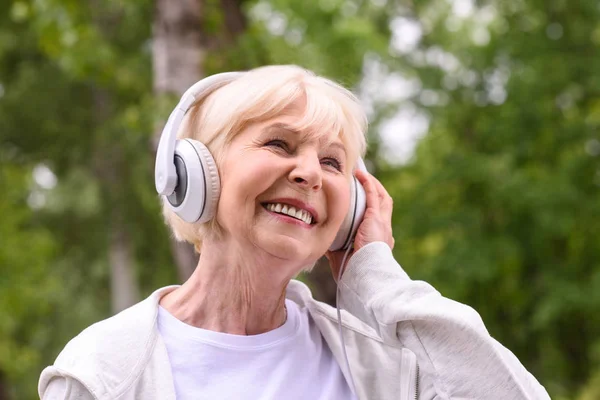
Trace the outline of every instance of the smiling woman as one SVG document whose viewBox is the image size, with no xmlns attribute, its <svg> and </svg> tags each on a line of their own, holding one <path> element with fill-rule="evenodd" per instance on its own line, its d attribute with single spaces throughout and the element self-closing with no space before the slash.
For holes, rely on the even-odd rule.
<svg viewBox="0 0 600 400">
<path fill-rule="evenodd" d="M 42 399 L 266 399 L 496 399 L 548 399 L 544 389 L 506 348 L 490 337 L 478 314 L 472 308 L 445 298 L 425 282 L 412 281 L 393 258 L 392 199 L 378 180 L 360 168 L 365 146 L 366 117 L 356 98 L 343 87 L 295 66 L 273 66 L 242 73 L 219 74 L 195 84 L 183 97 L 166 124 L 157 153 L 155 185 L 163 200 L 165 218 L 179 239 L 194 243 L 200 255 L 196 270 L 183 285 L 157 289 L 149 298 L 111 318 L 93 325 L 69 342 L 54 363 L 42 372 L 38 389 Z M 324 255 L 328 256 L 334 277 L 338 277 L 343 312 L 314 300 L 308 287 L 292 278 Z M 345 224 L 349 219 L 357 229 L 352 247 L 338 251 L 351 241 L 354 230 Z M 366 196 L 366 207 L 360 207 L 358 192 Z"/>
</svg>

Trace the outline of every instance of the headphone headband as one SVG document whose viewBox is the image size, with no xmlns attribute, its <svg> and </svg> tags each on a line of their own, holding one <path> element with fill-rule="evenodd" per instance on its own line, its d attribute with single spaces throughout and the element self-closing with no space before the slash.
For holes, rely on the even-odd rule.
<svg viewBox="0 0 600 400">
<path fill-rule="evenodd" d="M 185 115 L 191 106 L 198 100 L 213 92 L 215 90 L 235 80 L 245 74 L 244 72 L 227 72 L 210 76 L 198 82 L 192 86 L 185 92 L 177 105 L 170 115 L 164 128 L 158 145 L 155 168 L 155 185 L 156 189 L 159 194 L 168 196 L 174 192 L 177 182 L 177 175 L 174 162 L 175 148 L 178 130 Z"/>
</svg>

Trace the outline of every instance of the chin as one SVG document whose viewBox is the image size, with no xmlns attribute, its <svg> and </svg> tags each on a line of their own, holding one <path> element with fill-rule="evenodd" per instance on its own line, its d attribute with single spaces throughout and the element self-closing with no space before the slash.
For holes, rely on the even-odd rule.
<svg viewBox="0 0 600 400">
<path fill-rule="evenodd" d="M 264 235 L 266 236 L 260 237 L 257 244 L 268 253 L 275 257 L 291 261 L 296 261 L 304 263 L 312 262 L 310 260 L 318 258 L 319 257 L 314 257 L 314 251 L 310 251 L 309 246 L 304 242 L 298 239 L 292 237 L 281 235 Z"/>
</svg>

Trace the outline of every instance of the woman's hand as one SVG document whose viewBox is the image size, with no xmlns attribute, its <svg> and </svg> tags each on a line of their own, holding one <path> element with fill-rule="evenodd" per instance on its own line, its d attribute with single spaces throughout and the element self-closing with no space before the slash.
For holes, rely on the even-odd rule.
<svg viewBox="0 0 600 400">
<path fill-rule="evenodd" d="M 371 242 L 380 241 L 387 243 L 393 250 L 394 244 L 394 239 L 392 233 L 391 219 L 393 208 L 393 200 L 381 183 L 375 177 L 370 174 L 360 170 L 355 170 L 355 176 L 365 189 L 366 197 L 366 209 L 363 220 L 358 229 L 356 235 L 354 242 L 354 251 L 358 250 Z M 338 279 L 340 269 L 345 250 L 333 252 L 329 251 L 325 254 L 328 259 L 334 278 Z"/>
</svg>

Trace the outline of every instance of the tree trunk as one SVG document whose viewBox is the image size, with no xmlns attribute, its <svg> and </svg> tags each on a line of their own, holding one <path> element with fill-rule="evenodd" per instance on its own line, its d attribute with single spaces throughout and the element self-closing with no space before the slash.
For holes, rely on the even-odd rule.
<svg viewBox="0 0 600 400">
<path fill-rule="evenodd" d="M 203 77 L 202 63 L 206 54 L 201 42 L 202 36 L 201 23 L 202 0 L 156 0 L 156 5 L 153 29 L 153 90 L 157 97 L 172 94 L 180 96 L 193 84 Z M 171 248 L 176 265 L 180 281 L 185 281 L 191 275 L 198 259 L 191 244 L 179 243 L 171 237 Z M 157 124 L 152 142 L 156 150 L 166 119 L 166 115 L 164 120 Z"/>
<path fill-rule="evenodd" d="M 97 134 L 94 158 L 92 167 L 101 184 L 104 204 L 108 205 L 105 210 L 108 215 L 109 226 L 108 233 L 111 297 L 111 309 L 113 313 L 117 313 L 139 301 L 140 295 L 135 272 L 135 266 L 131 242 L 124 217 L 125 199 L 124 183 L 122 177 L 125 162 L 121 146 L 110 138 L 106 139 L 103 134 Z M 101 88 L 93 88 L 95 125 L 98 127 L 111 118 L 111 98 L 109 93 Z"/>
<path fill-rule="evenodd" d="M 1 369 L 0 372 L 0 400 L 9 400 L 8 392 L 8 388 L 7 379 Z"/>
<path fill-rule="evenodd" d="M 103 204 L 107 205 L 105 211 L 109 224 L 108 233 L 111 297 L 111 309 L 114 314 L 138 302 L 140 298 L 140 292 L 135 270 L 135 266 L 131 240 L 127 231 L 126 214 L 126 202 L 127 190 L 122 171 L 126 170 L 125 165 L 126 160 L 123 154 L 123 145 L 113 138 L 102 129 L 113 116 L 113 100 L 110 93 L 102 87 L 96 86 L 92 89 L 94 120 L 94 126 L 96 130 L 93 160 L 91 168 L 93 172 L 98 178 L 103 196 Z M 108 36 L 114 24 L 119 23 L 122 14 L 113 10 L 109 12 L 104 12 L 100 0 L 88 0 L 94 23 L 102 34 Z"/>
<path fill-rule="evenodd" d="M 109 249 L 109 257 L 111 272 L 111 306 L 113 314 L 115 314 L 138 302 L 140 297 L 139 291 L 136 279 L 132 253 L 131 249 L 132 245 L 119 209 L 115 209 L 110 216 L 111 223 Z"/>
<path fill-rule="evenodd" d="M 203 6 L 203 0 L 156 0 L 156 5 L 153 29 L 153 43 L 154 91 L 155 95 L 172 94 L 180 95 L 204 75 L 202 69 L 205 53 L 202 43 L 201 15 Z M 157 143 L 162 126 L 156 132 L 154 143 Z"/>
<path fill-rule="evenodd" d="M 171 95 L 181 96 L 191 85 L 204 77 L 203 63 L 208 48 L 213 48 L 217 42 L 222 44 L 231 42 L 232 38 L 243 31 L 245 24 L 239 1 L 233 0 L 220 0 L 224 19 L 222 30 L 211 36 L 205 34 L 203 28 L 203 11 L 206 5 L 205 0 L 156 0 L 155 14 L 153 28 L 153 60 L 154 74 L 153 89 L 156 97 Z M 171 247 L 181 282 L 187 280 L 195 268 L 197 261 L 197 256 L 194 252 L 193 246 L 183 243 L 178 243 L 172 238 Z M 152 142 L 153 148 L 156 149 L 167 115 L 164 120 L 157 124 Z"/>
<path fill-rule="evenodd" d="M 305 276 L 308 284 L 312 290 L 313 297 L 317 300 L 335 306 L 337 287 L 335 280 L 333 278 L 329 263 L 326 257 L 321 257 L 316 264 L 312 271 Z"/>
</svg>

